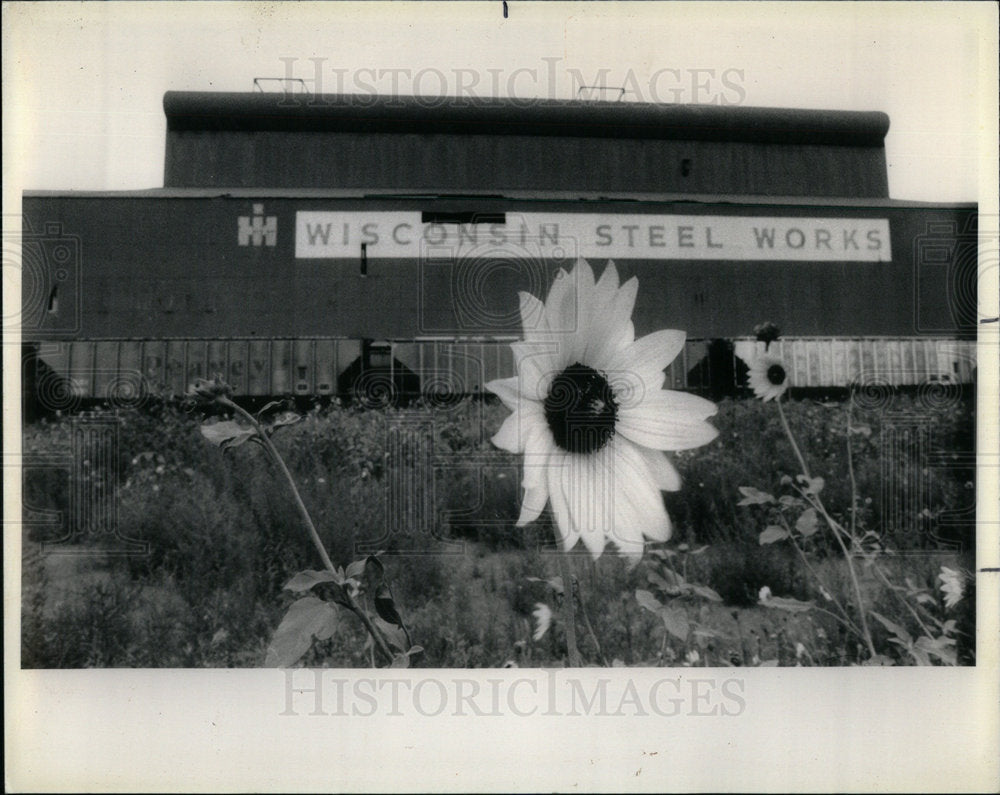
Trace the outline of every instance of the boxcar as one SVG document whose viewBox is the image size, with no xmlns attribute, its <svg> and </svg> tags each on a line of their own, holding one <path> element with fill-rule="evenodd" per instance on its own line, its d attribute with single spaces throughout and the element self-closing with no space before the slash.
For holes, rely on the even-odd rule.
<svg viewBox="0 0 1000 795">
<path fill-rule="evenodd" d="M 240 396 L 352 396 L 379 403 L 401 394 L 477 394 L 488 380 L 514 373 L 509 343 L 520 335 L 517 291 L 544 296 L 555 273 L 584 258 L 600 273 L 608 261 L 641 283 L 634 318 L 637 335 L 661 328 L 684 328 L 690 341 L 667 373 L 669 387 L 719 390 L 736 386 L 740 370 L 764 346 L 752 336 L 755 325 L 770 320 L 784 332 L 772 349 L 786 360 L 797 388 L 970 382 L 975 373 L 977 206 L 905 202 L 888 199 L 884 146 L 885 114 L 616 103 L 168 92 L 165 187 L 129 192 L 28 192 L 24 193 L 22 333 L 26 342 L 27 388 L 45 408 L 67 408 L 88 397 L 131 404 L 153 394 L 181 394 L 192 379 L 222 372 Z"/>
</svg>

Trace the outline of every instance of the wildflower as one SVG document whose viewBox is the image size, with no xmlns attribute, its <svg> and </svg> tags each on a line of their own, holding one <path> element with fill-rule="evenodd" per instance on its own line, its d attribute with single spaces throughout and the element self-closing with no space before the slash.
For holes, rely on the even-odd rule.
<svg viewBox="0 0 1000 795">
<path fill-rule="evenodd" d="M 536 603 L 535 608 L 532 614 L 535 618 L 536 622 L 536 628 L 533 634 L 533 639 L 538 642 L 546 633 L 550 627 L 553 615 L 552 611 L 545 603 Z"/>
<path fill-rule="evenodd" d="M 946 608 L 950 608 L 954 606 L 963 598 L 964 592 L 964 578 L 961 572 L 944 566 L 942 566 L 938 578 L 941 582 L 941 589 L 944 595 L 944 601 Z"/>
<path fill-rule="evenodd" d="M 780 330 L 778 326 L 770 321 L 759 324 L 753 328 L 757 340 L 765 343 L 765 351 L 769 348 L 770 343 L 778 339 L 780 335 Z"/>
<path fill-rule="evenodd" d="M 762 400 L 766 401 L 778 398 L 787 390 L 789 383 L 786 369 L 780 359 L 765 355 L 756 359 L 749 371 L 749 383 L 755 395 Z"/>
<path fill-rule="evenodd" d="M 229 397 L 232 393 L 231 387 L 226 383 L 221 375 L 217 374 L 215 378 L 211 379 L 198 379 L 188 387 L 187 397 L 196 401 L 206 403 L 211 403 L 221 397 Z"/>
<path fill-rule="evenodd" d="M 684 347 L 684 331 L 662 330 L 635 340 L 631 317 L 639 284 L 634 277 L 621 286 L 615 266 L 610 262 L 596 284 L 590 266 L 581 260 L 571 273 L 560 270 L 545 303 L 527 293 L 520 293 L 520 312 L 526 340 L 512 344 L 518 375 L 486 384 L 512 412 L 492 440 L 497 447 L 525 455 L 524 494 L 518 527 L 536 520 L 550 500 L 563 550 L 568 551 L 581 539 L 594 559 L 599 558 L 609 540 L 635 563 L 641 558 L 645 538 L 665 542 L 672 529 L 659 491 L 680 489 L 680 476 L 662 451 L 691 449 L 709 443 L 718 433 L 705 419 L 717 411 L 711 402 L 686 393 L 662 389 L 665 368 Z"/>
</svg>

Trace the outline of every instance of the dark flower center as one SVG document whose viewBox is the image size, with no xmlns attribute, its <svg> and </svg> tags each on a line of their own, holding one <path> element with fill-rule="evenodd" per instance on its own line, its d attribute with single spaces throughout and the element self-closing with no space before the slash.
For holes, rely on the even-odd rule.
<svg viewBox="0 0 1000 795">
<path fill-rule="evenodd" d="M 579 453 L 590 453 L 601 449 L 614 434 L 617 414 L 617 405 L 606 377 L 590 367 L 575 363 L 556 376 L 552 383 L 544 403 L 545 416 L 557 445 L 568 452 Z"/>
<path fill-rule="evenodd" d="M 779 386 L 785 382 L 786 378 L 786 373 L 784 367 L 779 364 L 772 364 L 768 369 L 766 375 L 767 379 L 772 385 Z"/>
</svg>

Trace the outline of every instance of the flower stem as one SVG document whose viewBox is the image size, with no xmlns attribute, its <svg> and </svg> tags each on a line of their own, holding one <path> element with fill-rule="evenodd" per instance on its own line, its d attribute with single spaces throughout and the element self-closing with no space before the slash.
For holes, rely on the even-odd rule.
<svg viewBox="0 0 1000 795">
<path fill-rule="evenodd" d="M 604 667 L 610 667 L 604 655 L 590 620 L 582 594 L 582 588 L 580 588 L 578 581 L 574 581 L 576 595 L 579 600 L 580 611 L 589 635 L 596 649 L 598 656 L 601 660 Z M 593 571 L 593 562 L 591 562 L 591 571 Z"/>
<path fill-rule="evenodd" d="M 846 444 L 847 462 L 849 477 L 851 484 L 851 538 L 853 543 L 856 538 L 857 514 L 857 486 L 853 466 L 852 443 L 852 422 L 853 390 L 852 390 L 847 407 L 847 435 Z"/>
<path fill-rule="evenodd" d="M 827 589 L 817 571 L 813 568 L 804 552 L 797 542 L 785 517 L 781 514 L 780 518 L 789 534 L 789 539 L 807 569 L 823 590 L 829 595 L 830 599 L 842 614 L 842 618 L 831 612 L 817 606 L 816 609 L 829 614 L 852 632 L 864 639 L 862 631 L 850 620 L 850 616 L 833 594 L 833 590 Z"/>
<path fill-rule="evenodd" d="M 809 469 L 792 433 L 785 414 L 783 410 L 780 395 L 776 402 L 783 427 L 801 467 L 803 473 L 807 479 L 811 480 Z"/>
<path fill-rule="evenodd" d="M 866 608 L 853 562 L 850 554 L 842 538 L 840 525 L 829 515 L 818 494 L 810 492 L 808 496 L 809 501 L 821 512 L 831 529 L 835 538 L 843 553 L 855 593 L 861 626 L 866 644 L 873 658 L 877 655 L 866 619 Z M 783 427 L 802 468 L 803 473 L 807 480 L 812 480 L 808 467 L 791 431 L 788 423 L 779 397 L 777 404 Z"/>
<path fill-rule="evenodd" d="M 324 566 L 332 573 L 337 572 L 320 538 L 309 513 L 303 501 L 292 476 L 285 463 L 264 429 L 255 417 L 226 397 L 219 397 L 217 403 L 232 409 L 251 424 L 268 453 L 282 471 L 294 497 L 297 506 Z M 348 608 L 358 616 L 381 653 L 391 662 L 394 656 L 381 634 L 348 591 L 344 588 L 342 595 Z"/>
<path fill-rule="evenodd" d="M 582 667 L 582 659 L 577 644 L 575 618 L 575 598 L 576 584 L 569 560 L 568 553 L 560 553 L 559 557 L 563 582 L 563 616 L 566 636 L 569 667 L 576 668 Z"/>
<path fill-rule="evenodd" d="M 872 568 L 880 578 L 885 586 L 898 598 L 914 618 L 926 636 L 933 637 L 930 631 L 921 619 L 919 615 L 913 608 L 907 599 L 900 595 L 897 586 L 894 586 L 880 566 L 875 563 Z"/>
</svg>

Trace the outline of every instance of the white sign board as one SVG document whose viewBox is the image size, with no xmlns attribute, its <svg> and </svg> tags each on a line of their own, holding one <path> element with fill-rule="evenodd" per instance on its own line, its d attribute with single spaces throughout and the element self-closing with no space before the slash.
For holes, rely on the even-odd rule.
<svg viewBox="0 0 1000 795">
<path fill-rule="evenodd" d="M 773 260 L 851 262 L 884 262 L 892 260 L 888 219 L 583 213 L 505 213 L 505 223 L 424 223 L 420 212 L 348 212 L 304 211 L 296 212 L 296 258 L 359 258 L 363 243 L 369 258 L 403 258 L 457 256 L 521 258 L 578 256 L 592 258 L 700 260 Z"/>
</svg>

